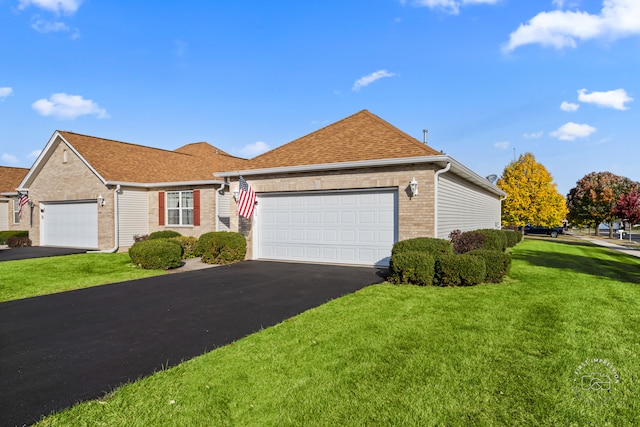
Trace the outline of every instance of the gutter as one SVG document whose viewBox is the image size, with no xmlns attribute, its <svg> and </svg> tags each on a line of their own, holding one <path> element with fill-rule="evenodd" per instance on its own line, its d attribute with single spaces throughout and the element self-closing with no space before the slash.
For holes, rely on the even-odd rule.
<svg viewBox="0 0 640 427">
<path fill-rule="evenodd" d="M 114 242 L 115 244 L 113 248 L 106 250 L 89 251 L 86 253 L 112 253 L 116 252 L 119 248 L 119 199 L 118 195 L 121 190 L 121 186 L 118 184 L 114 191 Z"/>
<path fill-rule="evenodd" d="M 449 161 L 446 166 L 442 169 L 435 172 L 434 177 L 434 233 L 433 237 L 438 239 L 438 198 L 439 178 L 438 180 L 440 174 L 445 173 L 449 171 L 451 167 L 451 163 Z"/>
<path fill-rule="evenodd" d="M 217 184 L 222 185 L 226 182 L 222 180 L 202 180 L 200 181 L 191 181 L 173 182 L 151 183 L 124 182 L 122 181 L 105 181 L 105 185 L 118 186 L 148 188 L 172 187 L 179 186 L 209 185 L 215 185 Z"/>
</svg>

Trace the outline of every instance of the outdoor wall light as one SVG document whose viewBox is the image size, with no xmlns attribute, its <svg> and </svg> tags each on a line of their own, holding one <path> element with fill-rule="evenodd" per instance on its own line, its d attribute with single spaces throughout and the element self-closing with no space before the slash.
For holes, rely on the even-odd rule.
<svg viewBox="0 0 640 427">
<path fill-rule="evenodd" d="M 104 197 L 100 194 L 97 198 L 97 202 L 100 207 L 101 205 L 101 207 L 105 205 L 105 201 Z"/>
<path fill-rule="evenodd" d="M 233 195 L 234 201 L 236 201 L 237 203 L 239 196 L 239 191 L 238 189 L 234 189 L 233 191 Z"/>
<path fill-rule="evenodd" d="M 418 183 L 414 177 L 409 184 L 412 195 L 413 196 L 417 196 L 418 194 Z"/>
</svg>

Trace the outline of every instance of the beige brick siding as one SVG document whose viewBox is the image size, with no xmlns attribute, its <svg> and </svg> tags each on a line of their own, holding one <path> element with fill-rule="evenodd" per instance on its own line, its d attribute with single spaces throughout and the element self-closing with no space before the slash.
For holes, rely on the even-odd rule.
<svg viewBox="0 0 640 427">
<path fill-rule="evenodd" d="M 434 228 L 433 196 L 434 192 L 433 183 L 434 171 L 432 165 L 408 166 L 360 169 L 307 173 L 286 174 L 266 176 L 250 176 L 244 177 L 259 197 L 260 193 L 357 189 L 382 188 L 396 188 L 398 192 L 398 240 L 404 240 L 409 238 L 425 236 L 432 237 Z M 253 251 L 253 235 L 250 222 L 237 216 L 237 204 L 232 201 L 231 206 L 231 230 L 240 232 L 248 239 L 247 258 L 251 259 Z M 410 197 L 409 184 L 413 177 L 419 182 L 419 196 Z M 238 188 L 237 178 L 231 184 L 231 190 Z"/>
</svg>

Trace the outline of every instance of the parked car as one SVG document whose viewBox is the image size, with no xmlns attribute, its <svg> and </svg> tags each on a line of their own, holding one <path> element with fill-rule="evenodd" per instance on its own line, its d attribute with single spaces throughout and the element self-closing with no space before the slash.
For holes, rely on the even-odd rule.
<svg viewBox="0 0 640 427">
<path fill-rule="evenodd" d="M 554 238 L 561 234 L 564 234 L 564 230 L 563 227 L 554 227 L 540 226 L 526 225 L 524 228 L 524 234 L 526 235 L 530 234 L 533 235 L 547 235 Z"/>
</svg>

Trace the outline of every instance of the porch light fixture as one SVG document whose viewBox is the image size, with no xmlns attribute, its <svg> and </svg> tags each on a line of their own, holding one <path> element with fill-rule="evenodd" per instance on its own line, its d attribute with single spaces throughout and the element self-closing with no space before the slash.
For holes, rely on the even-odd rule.
<svg viewBox="0 0 640 427">
<path fill-rule="evenodd" d="M 100 194 L 97 198 L 97 202 L 100 207 L 101 205 L 101 207 L 105 205 L 105 201 L 104 197 Z"/>
<path fill-rule="evenodd" d="M 417 196 L 418 194 L 418 183 L 415 178 L 414 176 L 409 184 L 412 195 L 413 196 Z"/>
<path fill-rule="evenodd" d="M 236 201 L 237 203 L 239 196 L 239 191 L 238 189 L 234 189 L 233 192 L 233 197 L 234 201 Z"/>
</svg>

